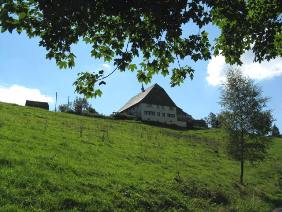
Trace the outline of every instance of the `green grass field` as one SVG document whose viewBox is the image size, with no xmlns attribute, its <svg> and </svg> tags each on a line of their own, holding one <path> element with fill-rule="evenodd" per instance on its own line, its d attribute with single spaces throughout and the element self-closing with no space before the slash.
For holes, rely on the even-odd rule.
<svg viewBox="0 0 282 212">
<path fill-rule="evenodd" d="M 282 206 L 282 139 L 273 139 L 267 160 L 253 167 L 247 164 L 245 178 L 246 186 L 241 186 L 237 183 L 239 179 L 239 163 L 228 158 L 225 151 L 226 140 L 221 130 L 203 130 L 179 131 L 151 126 L 133 121 L 122 121 L 82 117 L 74 115 L 50 112 L 39 109 L 22 107 L 9 104 L 0 103 L 0 211 L 95 211 L 99 210 L 108 211 L 165 211 L 169 210 L 190 211 L 269 211 L 276 207 Z"/>
</svg>

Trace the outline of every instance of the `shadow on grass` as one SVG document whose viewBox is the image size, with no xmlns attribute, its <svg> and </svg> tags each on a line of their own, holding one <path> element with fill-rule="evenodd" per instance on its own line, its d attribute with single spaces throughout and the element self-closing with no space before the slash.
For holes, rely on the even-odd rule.
<svg viewBox="0 0 282 212">
<path fill-rule="evenodd" d="M 61 205 L 61 209 L 65 210 L 64 209 L 70 210 L 73 209 L 78 209 L 82 210 L 85 209 L 86 205 L 83 203 L 78 201 L 71 198 L 67 198 L 63 200 L 60 205 Z"/>
<path fill-rule="evenodd" d="M 3 158 L 1 159 L 0 160 L 0 167 L 12 167 L 13 165 L 12 161 L 4 158 Z"/>
<path fill-rule="evenodd" d="M 275 208 L 282 207 L 282 198 L 276 198 L 272 196 L 266 195 L 268 194 L 263 194 L 262 197 L 264 200 L 274 206 Z"/>
</svg>

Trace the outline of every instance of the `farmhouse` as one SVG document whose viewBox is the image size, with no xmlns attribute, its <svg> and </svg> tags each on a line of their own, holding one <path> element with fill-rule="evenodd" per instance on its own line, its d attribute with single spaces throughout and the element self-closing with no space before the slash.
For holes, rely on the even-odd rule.
<svg viewBox="0 0 282 212">
<path fill-rule="evenodd" d="M 145 90 L 142 86 L 142 92 L 131 98 L 117 113 L 124 115 L 134 116 L 141 119 L 141 120 L 146 121 L 158 122 L 172 125 L 176 125 L 180 127 L 187 127 L 187 121 L 192 119 L 192 117 L 186 113 L 180 108 L 176 105 L 163 88 L 157 84 L 153 85 Z"/>
<path fill-rule="evenodd" d="M 25 106 L 36 107 L 44 109 L 49 110 L 49 104 L 47 102 L 43 102 L 35 101 L 26 100 Z"/>
</svg>

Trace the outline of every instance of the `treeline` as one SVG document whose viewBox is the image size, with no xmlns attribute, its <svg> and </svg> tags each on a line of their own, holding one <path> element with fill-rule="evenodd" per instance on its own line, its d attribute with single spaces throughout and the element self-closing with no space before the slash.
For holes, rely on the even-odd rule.
<svg viewBox="0 0 282 212">
<path fill-rule="evenodd" d="M 65 104 L 59 105 L 59 111 L 62 112 L 69 113 L 86 116 L 113 119 L 126 119 L 139 120 L 139 119 L 135 117 L 131 117 L 127 115 L 117 114 L 113 113 L 112 115 L 108 116 L 98 113 L 87 100 L 86 98 L 80 97 L 76 97 L 74 101 L 67 104 Z M 204 119 L 196 120 L 192 119 L 187 121 L 187 129 L 210 128 L 219 128 L 224 127 L 224 112 L 216 114 L 212 112 L 210 112 L 208 116 Z M 271 130 L 269 135 L 276 137 L 281 137 L 280 132 L 277 126 L 274 123 Z M 154 123 L 159 126 L 163 126 L 166 124 L 158 123 Z M 176 126 L 175 126 L 175 128 L 180 128 Z"/>
<path fill-rule="evenodd" d="M 208 127 L 211 128 L 219 128 L 224 127 L 224 113 L 220 113 L 216 114 L 212 112 L 210 112 L 208 116 L 208 117 L 205 118 L 205 121 Z M 274 137 L 282 137 L 282 135 L 281 135 L 278 127 L 274 124 L 272 127 L 269 135 L 273 136 Z"/>
<path fill-rule="evenodd" d="M 103 115 L 98 113 L 87 100 L 86 98 L 78 97 L 76 97 L 74 101 L 67 104 L 63 104 L 59 105 L 59 108 L 58 108 L 60 112 L 70 113 L 79 115 L 90 116 L 103 116 Z"/>
</svg>

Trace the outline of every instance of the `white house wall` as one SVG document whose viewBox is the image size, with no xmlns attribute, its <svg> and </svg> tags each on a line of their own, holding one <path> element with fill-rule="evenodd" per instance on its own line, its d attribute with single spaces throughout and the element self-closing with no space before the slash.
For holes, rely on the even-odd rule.
<svg viewBox="0 0 282 212">
<path fill-rule="evenodd" d="M 177 120 L 176 107 L 172 107 L 166 106 L 155 105 L 143 103 L 139 104 L 138 104 L 136 109 L 141 116 L 141 119 L 145 121 L 154 121 L 162 123 L 171 124 L 173 124 L 182 127 L 186 127 L 186 122 L 180 121 Z M 149 114 L 148 113 L 148 112 L 153 112 L 154 114 L 155 115 Z M 168 117 L 171 116 L 173 117 Z"/>
<path fill-rule="evenodd" d="M 163 106 L 157 105 L 148 104 L 144 103 L 140 103 L 132 107 L 125 111 L 123 112 L 129 115 L 133 115 L 140 118 L 144 121 L 151 121 L 163 123 L 168 124 L 173 124 L 182 127 L 186 127 L 187 125 L 185 121 L 179 121 L 177 120 L 176 107 Z"/>
</svg>

